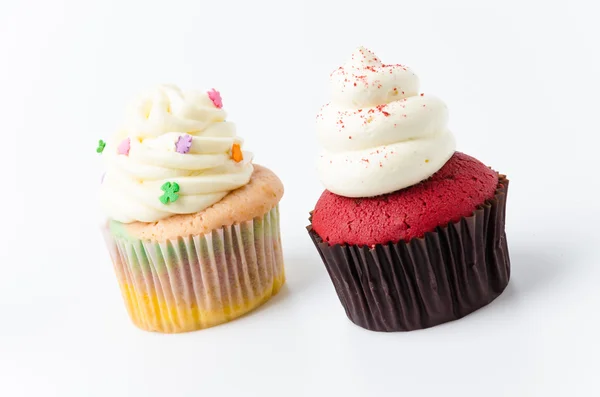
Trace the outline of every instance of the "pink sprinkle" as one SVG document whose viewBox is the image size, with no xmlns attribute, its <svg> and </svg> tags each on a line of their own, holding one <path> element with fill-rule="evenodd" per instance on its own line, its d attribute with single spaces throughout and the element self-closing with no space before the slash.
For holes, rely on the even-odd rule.
<svg viewBox="0 0 600 397">
<path fill-rule="evenodd" d="M 124 155 L 128 155 L 131 147 L 130 138 L 126 138 L 120 143 L 117 149 L 118 154 Z"/>
<path fill-rule="evenodd" d="M 214 89 L 214 88 L 207 92 L 209 98 L 217 108 L 222 108 L 223 106 L 222 99 L 219 91 L 218 91 Z"/>
</svg>

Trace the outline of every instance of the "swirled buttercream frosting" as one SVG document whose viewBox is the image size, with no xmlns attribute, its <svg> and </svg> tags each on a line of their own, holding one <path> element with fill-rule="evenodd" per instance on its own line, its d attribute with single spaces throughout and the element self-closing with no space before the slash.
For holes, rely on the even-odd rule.
<svg viewBox="0 0 600 397">
<path fill-rule="evenodd" d="M 331 73 L 332 101 L 322 107 L 317 117 L 317 134 L 322 151 L 317 164 L 319 176 L 326 189 L 338 195 L 349 197 L 370 197 L 393 192 L 418 183 L 428 178 L 440 169 L 450 158 L 455 150 L 454 137 L 447 127 L 448 113 L 445 103 L 436 97 L 420 93 L 419 80 L 415 73 L 406 66 L 397 64 L 391 65 L 383 64 L 380 59 L 367 49 L 360 47 L 352 55 L 348 62 Z"/>
<path fill-rule="evenodd" d="M 111 219 L 125 223 L 157 221 L 175 214 L 187 214 L 199 212 L 219 201 L 230 192 L 248 183 L 253 171 L 250 153 L 242 152 L 242 141 L 236 134 L 235 124 L 227 121 L 220 94 L 217 90 L 184 92 L 174 85 L 162 85 L 141 95 L 127 111 L 125 124 L 106 145 L 102 151 L 106 166 L 106 171 L 101 188 L 101 204 L 106 215 Z"/>
</svg>

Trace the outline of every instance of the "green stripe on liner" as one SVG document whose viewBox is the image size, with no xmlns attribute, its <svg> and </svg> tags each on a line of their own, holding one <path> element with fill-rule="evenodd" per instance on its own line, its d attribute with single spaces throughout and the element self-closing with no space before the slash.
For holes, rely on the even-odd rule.
<svg viewBox="0 0 600 397">
<path fill-rule="evenodd" d="M 127 232 L 124 224 L 120 222 L 112 220 L 110 221 L 109 222 L 109 229 L 112 236 L 116 238 L 128 240 L 126 241 L 141 241 L 139 240 L 131 237 Z"/>
<path fill-rule="evenodd" d="M 128 264 L 132 267 L 147 270 L 152 268 L 159 272 L 165 272 L 167 268 L 166 260 L 172 264 L 177 263 L 177 253 L 185 263 L 189 260 L 186 247 L 186 243 L 194 246 L 198 256 L 204 260 L 209 260 L 209 252 L 206 237 L 210 236 L 215 257 L 220 256 L 225 248 L 226 239 L 220 237 L 218 230 L 213 230 L 209 235 L 198 239 L 199 245 L 193 243 L 194 236 L 181 237 L 176 240 L 171 240 L 161 243 L 140 240 L 129 234 L 125 224 L 115 221 L 109 221 L 110 234 L 122 244 L 129 245 L 134 253 L 136 263 Z M 242 243 L 246 248 L 253 246 L 257 235 L 269 239 L 278 237 L 279 221 L 278 205 L 260 218 L 255 218 L 252 224 L 245 222 L 240 224 Z"/>
</svg>

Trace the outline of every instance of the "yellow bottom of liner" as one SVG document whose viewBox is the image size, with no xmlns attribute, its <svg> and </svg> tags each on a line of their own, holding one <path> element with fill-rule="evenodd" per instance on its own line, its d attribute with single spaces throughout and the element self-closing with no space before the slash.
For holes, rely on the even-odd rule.
<svg viewBox="0 0 600 397">
<path fill-rule="evenodd" d="M 135 288 L 125 282 L 120 284 L 121 289 L 127 310 L 134 324 L 144 330 L 165 333 L 177 333 L 193 331 L 211 327 L 233 320 L 257 308 L 279 292 L 285 281 L 285 277 L 282 270 L 281 276 L 273 280 L 273 284 L 267 287 L 262 294 L 252 299 L 248 299 L 238 305 L 224 306 L 210 310 L 201 309 L 194 305 L 181 305 L 169 304 L 155 294 L 135 294 Z"/>
</svg>

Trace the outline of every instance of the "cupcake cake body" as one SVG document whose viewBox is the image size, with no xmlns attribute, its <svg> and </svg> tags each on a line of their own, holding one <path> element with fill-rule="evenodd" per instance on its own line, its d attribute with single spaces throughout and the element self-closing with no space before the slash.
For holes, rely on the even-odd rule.
<svg viewBox="0 0 600 397">
<path fill-rule="evenodd" d="M 351 198 L 338 195 L 325 191 L 317 203 L 312 215 L 312 226 L 316 233 L 331 245 L 340 244 L 363 245 L 372 246 L 391 242 L 406 241 L 422 237 L 439 226 L 443 226 L 469 216 L 484 202 L 494 197 L 498 184 L 498 175 L 479 161 L 457 151 L 440 170 L 421 183 L 382 196 L 358 198 Z M 333 213 L 337 214 L 335 218 L 331 217 Z"/>
<path fill-rule="evenodd" d="M 510 268 L 504 228 L 504 212 L 508 180 L 472 157 L 455 151 L 455 141 L 447 126 L 447 107 L 440 99 L 419 92 L 418 78 L 408 67 L 401 65 L 385 65 L 368 49 L 358 48 L 348 63 L 331 73 L 333 101 L 322 108 L 317 118 L 317 133 L 323 150 L 318 163 L 319 175 L 326 188 L 311 215 L 309 233 L 325 264 L 347 315 L 355 323 L 368 329 L 382 331 L 402 331 L 426 328 L 462 317 L 487 304 L 502 292 L 508 283 Z"/>
<path fill-rule="evenodd" d="M 197 330 L 229 321 L 257 307 L 278 292 L 285 280 L 281 247 L 278 204 L 283 194 L 283 186 L 274 173 L 263 167 L 252 164 L 252 153 L 242 151 L 243 142 L 236 134 L 234 125 L 226 121 L 220 94 L 216 91 L 184 93 L 175 86 L 161 86 L 142 97 L 132 105 L 124 128 L 100 150 L 108 168 L 101 187 L 101 204 L 108 218 L 104 226 L 104 234 L 129 315 L 137 326 L 146 330 L 171 333 Z"/>
</svg>

